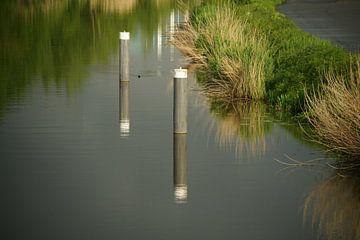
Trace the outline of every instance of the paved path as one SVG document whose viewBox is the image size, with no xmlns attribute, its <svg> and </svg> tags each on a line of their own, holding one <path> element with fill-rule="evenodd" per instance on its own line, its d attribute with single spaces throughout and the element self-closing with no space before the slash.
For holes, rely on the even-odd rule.
<svg viewBox="0 0 360 240">
<path fill-rule="evenodd" d="M 278 6 L 278 10 L 283 13 L 295 22 L 300 27 L 306 31 L 314 35 L 331 41 L 338 45 L 339 45 L 352 52 L 360 52 L 360 0 L 288 0 L 285 4 Z"/>
</svg>

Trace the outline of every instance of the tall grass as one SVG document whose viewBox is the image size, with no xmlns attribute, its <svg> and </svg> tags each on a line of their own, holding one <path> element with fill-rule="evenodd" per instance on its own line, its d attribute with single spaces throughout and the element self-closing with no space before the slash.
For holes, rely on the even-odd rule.
<svg viewBox="0 0 360 240">
<path fill-rule="evenodd" d="M 313 127 L 317 136 L 316 140 L 326 147 L 331 151 L 339 152 L 351 156 L 351 159 L 360 159 L 360 57 L 357 58 L 355 66 L 350 67 L 349 74 L 345 76 L 330 70 L 326 75 L 325 82 L 321 85 L 320 92 L 311 97 L 306 93 L 306 102 L 308 109 L 306 116 Z"/>
<path fill-rule="evenodd" d="M 303 31 L 282 14 L 275 10 L 275 6 L 276 0 L 247 0 L 248 4 L 238 6 L 241 18 L 247 20 L 252 27 L 258 29 L 259 33 L 267 38 L 269 42 L 270 52 L 274 64 L 273 73 L 266 81 L 266 90 L 267 94 L 266 99 L 270 104 L 275 105 L 278 109 L 289 112 L 294 115 L 301 113 L 304 109 L 304 88 L 311 89 L 318 86 L 324 77 L 323 73 L 331 67 L 338 72 L 346 72 L 351 58 L 348 52 L 326 40 L 315 37 Z"/>
<path fill-rule="evenodd" d="M 271 61 L 269 53 L 267 40 L 254 29 L 251 29 L 249 23 L 238 18 L 235 5 L 226 1 L 222 4 L 207 5 L 196 10 L 197 12 L 192 17 L 191 22 L 184 25 L 175 35 L 173 42 L 177 47 L 195 63 L 208 69 L 211 75 L 204 83 L 204 87 L 212 97 L 226 101 L 231 101 L 255 99 L 263 99 L 265 95 L 265 85 L 266 73 L 272 72 L 267 68 L 271 68 Z"/>
<path fill-rule="evenodd" d="M 351 58 L 351 54 L 327 41 L 315 37 L 301 30 L 282 14 L 276 11 L 275 6 L 283 0 L 209 0 L 194 10 L 188 24 L 178 32 L 174 41 L 176 46 L 201 66 L 207 67 L 216 80 L 209 80 L 205 82 L 209 94 L 215 98 L 224 100 L 253 99 L 264 99 L 277 108 L 295 115 L 301 113 L 304 108 L 304 88 L 311 89 L 318 86 L 324 77 L 323 73 L 332 66 L 338 72 L 345 72 Z"/>
</svg>

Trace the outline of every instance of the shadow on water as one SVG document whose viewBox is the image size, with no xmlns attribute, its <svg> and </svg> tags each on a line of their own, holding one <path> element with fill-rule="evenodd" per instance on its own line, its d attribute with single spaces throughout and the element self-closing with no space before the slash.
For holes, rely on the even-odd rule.
<svg viewBox="0 0 360 240">
<path fill-rule="evenodd" d="M 310 218 L 313 225 L 319 230 L 319 234 L 325 239 L 331 240 L 340 239 L 347 240 L 360 239 L 360 185 L 359 170 L 356 171 L 344 176 L 339 172 L 323 181 L 306 197 L 304 207 L 304 219 Z"/>
<path fill-rule="evenodd" d="M 0 12 L 0 120 L 10 105 L 21 103 L 26 91 L 33 86 L 40 83 L 46 91 L 54 87 L 60 92 L 71 96 L 77 94 L 81 89 L 88 74 L 88 68 L 91 64 L 108 62 L 110 56 L 115 56 L 118 45 L 118 32 L 125 30 L 132 32 L 132 36 L 141 35 L 145 52 L 151 47 L 154 41 L 153 34 L 158 28 L 163 19 L 168 17 L 171 11 L 176 5 L 176 1 L 170 0 L 108 0 L 104 1 L 96 0 L 30 1 L 28 0 L 16 1 L 4 0 Z"/>
</svg>

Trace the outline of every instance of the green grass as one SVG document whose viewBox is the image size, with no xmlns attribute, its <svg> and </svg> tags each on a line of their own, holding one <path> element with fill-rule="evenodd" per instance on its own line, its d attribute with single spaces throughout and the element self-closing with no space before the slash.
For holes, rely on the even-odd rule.
<svg viewBox="0 0 360 240">
<path fill-rule="evenodd" d="M 292 22 L 283 15 L 276 11 L 273 1 L 264 1 L 257 3 L 260 1 L 252 1 L 256 3 L 239 6 L 240 18 L 245 17 L 248 22 L 255 28 L 259 30 L 267 38 L 270 43 L 271 54 L 274 65 L 273 77 L 267 79 L 266 83 L 267 101 L 283 110 L 289 111 L 293 114 L 300 114 L 304 109 L 304 90 L 317 88 L 324 78 L 324 74 L 328 69 L 333 68 L 335 72 L 346 74 L 354 57 L 345 50 L 334 45 L 328 41 L 317 38 L 301 30 Z"/>
<path fill-rule="evenodd" d="M 297 119 L 306 120 L 315 128 L 319 128 L 323 131 L 314 130 L 317 142 L 327 147 L 327 149 L 347 155 L 354 160 L 358 159 L 360 146 L 359 111 L 360 102 L 359 95 L 360 69 L 358 56 L 350 53 L 326 40 L 320 39 L 309 34 L 300 29 L 291 21 L 276 10 L 276 5 L 281 3 L 281 0 L 209 0 L 193 10 L 189 23 L 176 35 L 174 44 L 207 72 L 200 80 L 205 95 L 211 99 L 215 106 L 236 106 L 245 100 L 263 100 L 278 111 L 292 116 Z"/>
<path fill-rule="evenodd" d="M 277 0 L 209 0 L 202 5 L 194 9 L 190 21 L 190 26 L 196 33 L 192 40 L 192 44 L 196 49 L 197 58 L 203 57 L 207 69 L 212 76 L 207 82 L 210 95 L 225 101 L 236 101 L 246 99 L 264 99 L 269 103 L 277 108 L 295 115 L 301 114 L 305 109 L 304 91 L 318 87 L 324 78 L 325 72 L 331 68 L 336 72 L 344 75 L 348 74 L 349 67 L 353 61 L 354 56 L 343 49 L 336 46 L 328 41 L 317 38 L 303 31 L 283 15 L 275 10 L 275 6 L 283 1 Z M 221 79 L 220 83 L 212 79 Z"/>
<path fill-rule="evenodd" d="M 176 34 L 174 42 L 176 46 L 195 61 L 207 69 L 212 76 L 203 83 L 207 93 L 218 100 L 231 101 L 258 99 L 264 99 L 266 94 L 265 87 L 265 81 L 268 74 L 272 73 L 272 62 L 267 39 L 255 30 L 251 29 L 249 24 L 246 20 L 238 19 L 238 11 L 233 3 L 227 2 L 225 8 L 223 5 L 215 4 L 205 5 L 196 9 L 192 17 L 191 24 L 184 26 L 184 31 L 180 31 Z"/>
</svg>

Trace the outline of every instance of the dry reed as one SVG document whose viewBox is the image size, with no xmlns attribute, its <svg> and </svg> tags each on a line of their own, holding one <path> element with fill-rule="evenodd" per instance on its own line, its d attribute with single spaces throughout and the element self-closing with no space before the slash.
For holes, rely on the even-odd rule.
<svg viewBox="0 0 360 240">
<path fill-rule="evenodd" d="M 196 64 L 200 67 L 204 67 L 211 72 L 211 78 L 204 82 L 204 91 L 209 96 L 219 100 L 232 102 L 240 100 L 261 99 L 265 96 L 265 76 L 266 68 L 270 59 L 266 40 L 257 33 L 256 29 L 250 29 L 249 24 L 239 18 L 233 6 L 230 3 L 219 6 L 211 6 L 202 13 L 197 15 L 190 23 L 185 23 L 176 33 L 172 42 L 176 47 Z"/>
<path fill-rule="evenodd" d="M 314 131 L 317 136 L 315 140 L 331 151 L 338 152 L 348 155 L 353 160 L 360 159 L 360 56 L 356 61 L 355 67 L 351 67 L 348 78 L 330 71 L 326 76 L 326 81 L 322 84 L 320 93 L 316 94 L 312 97 L 306 93 L 306 103 L 308 108 L 307 117 L 313 127 Z"/>
</svg>

